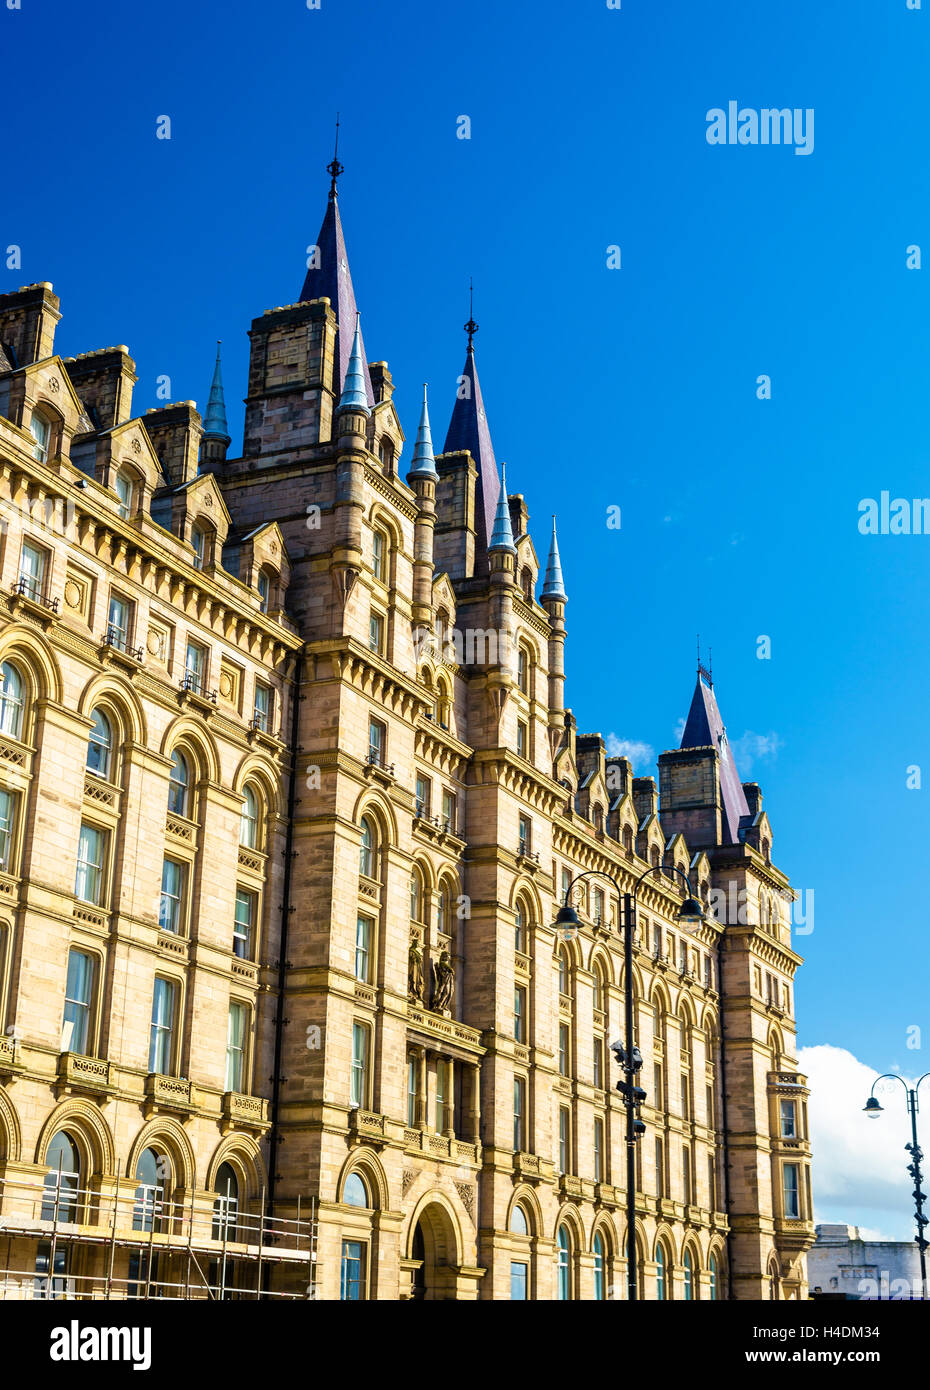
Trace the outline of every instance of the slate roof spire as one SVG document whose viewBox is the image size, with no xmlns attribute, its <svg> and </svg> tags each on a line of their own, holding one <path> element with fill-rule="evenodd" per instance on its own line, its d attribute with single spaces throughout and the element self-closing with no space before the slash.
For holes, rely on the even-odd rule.
<svg viewBox="0 0 930 1390">
<path fill-rule="evenodd" d="M 363 412 L 367 417 L 370 413 L 369 403 L 365 388 L 364 370 L 364 359 L 362 353 L 360 323 L 360 316 L 357 311 L 354 336 L 338 410 L 357 410 Z"/>
<path fill-rule="evenodd" d="M 716 700 L 709 671 L 699 663 L 696 687 L 680 745 L 682 749 L 712 746 L 719 753 L 719 776 L 723 815 L 723 835 L 727 844 L 739 844 L 741 819 L 751 815 Z"/>
<path fill-rule="evenodd" d="M 442 453 L 468 450 L 475 460 L 478 470 L 476 508 L 477 552 L 488 551 L 495 524 L 495 509 L 499 493 L 498 472 L 476 367 L 473 340 L 478 328 L 471 313 L 469 320 L 464 326 L 468 337 L 465 365 L 459 380 L 459 388 Z"/>
<path fill-rule="evenodd" d="M 507 495 L 505 466 L 502 465 L 501 478 L 499 486 L 499 495 L 490 543 L 488 547 L 489 551 L 508 551 L 516 555 L 516 550 L 512 530 L 509 504 Z"/>
<path fill-rule="evenodd" d="M 339 327 L 336 349 L 337 369 L 336 391 L 342 393 L 352 350 L 352 335 L 358 312 L 354 293 L 337 199 L 337 179 L 345 171 L 336 154 L 327 168 L 331 178 L 327 208 L 316 244 L 308 248 L 308 269 L 300 295 L 300 302 L 328 297 Z M 360 352 L 368 408 L 373 407 L 374 399 L 363 343 Z M 338 146 L 338 121 L 337 117 L 337 150 Z"/>
<path fill-rule="evenodd" d="M 560 559 L 556 529 L 556 519 L 553 514 L 552 523 L 552 534 L 551 543 L 541 600 L 554 600 L 563 602 L 567 601 Z"/>
<path fill-rule="evenodd" d="M 214 372 L 204 419 L 204 435 L 222 438 L 229 442 L 230 438 L 227 424 L 220 355 L 221 340 L 217 340 L 217 351 Z"/>
<path fill-rule="evenodd" d="M 407 475 L 408 479 L 418 477 L 438 480 L 438 475 L 435 464 L 427 401 L 427 386 L 424 382 L 422 407 L 415 448 L 410 470 Z"/>
</svg>

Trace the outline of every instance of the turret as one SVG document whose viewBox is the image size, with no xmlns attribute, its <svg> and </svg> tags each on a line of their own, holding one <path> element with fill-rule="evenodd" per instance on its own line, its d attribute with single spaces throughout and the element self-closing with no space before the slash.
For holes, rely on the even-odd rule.
<svg viewBox="0 0 930 1390">
<path fill-rule="evenodd" d="M 230 441 L 227 424 L 220 356 L 220 340 L 218 340 L 216 359 L 207 408 L 204 418 L 204 430 L 201 446 L 201 463 L 221 463 L 225 460 Z"/>
<path fill-rule="evenodd" d="M 414 454 L 407 480 L 417 497 L 417 517 L 415 525 L 413 577 L 413 629 L 431 632 L 433 624 L 432 599 L 432 587 L 434 568 L 434 556 L 435 498 L 438 475 L 435 465 L 427 401 L 427 387 L 424 382 L 422 406 Z"/>
<path fill-rule="evenodd" d="M 555 757 L 564 737 L 564 655 L 566 631 L 564 618 L 567 599 L 563 578 L 556 529 L 556 519 L 553 515 L 552 536 L 544 584 L 539 600 L 549 616 L 550 633 L 548 644 L 548 707 L 548 732 L 551 756 Z"/>
<path fill-rule="evenodd" d="M 362 560 L 362 523 L 364 511 L 364 468 L 366 456 L 367 423 L 370 415 L 366 385 L 359 318 L 356 313 L 355 331 L 344 383 L 334 422 L 334 430 L 338 443 L 335 506 L 335 544 L 333 552 L 332 571 L 338 593 L 344 606 L 360 572 Z"/>
</svg>

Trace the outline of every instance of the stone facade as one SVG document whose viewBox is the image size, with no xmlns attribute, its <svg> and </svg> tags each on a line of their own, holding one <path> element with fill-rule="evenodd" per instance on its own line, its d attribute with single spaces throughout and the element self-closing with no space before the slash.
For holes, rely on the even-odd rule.
<svg viewBox="0 0 930 1390">
<path fill-rule="evenodd" d="M 828 1295 L 846 1295 L 857 1299 L 912 1300 L 921 1298 L 920 1258 L 915 1241 L 872 1240 L 862 1235 L 859 1227 L 836 1224 L 819 1224 L 815 1227 L 816 1239 L 807 1256 L 810 1290 Z"/>
<path fill-rule="evenodd" d="M 351 333 L 348 268 L 325 258 L 343 243 L 334 188 L 321 235 L 320 294 L 253 320 L 243 457 L 229 459 L 223 429 L 201 440 L 202 420 L 190 401 L 132 418 L 133 362 L 124 346 L 65 360 L 53 355 L 59 303 L 47 284 L 0 296 L 0 504 L 3 509 L 0 748 L 6 820 L 0 881 L 0 1212 L 8 1297 L 31 1292 L 51 1261 L 58 1288 L 137 1295 L 153 1283 L 180 1296 L 217 1288 L 329 1299 L 625 1297 L 624 1115 L 610 1043 L 622 1035 L 620 896 L 639 884 L 634 969 L 645 1134 L 638 1142 L 639 1275 L 644 1297 L 759 1299 L 806 1294 L 805 1252 L 812 1240 L 805 1078 L 796 1072 L 789 880 L 771 861 L 772 833 L 757 785 L 737 783 L 709 679 L 699 673 L 691 714 L 709 735 L 659 757 L 659 787 L 577 728 L 564 702 L 565 596 L 552 559 L 543 590 L 523 496 L 506 497 L 511 546 L 496 547 L 489 531 L 499 488 L 471 345 L 446 450 L 405 482 L 398 467 L 404 441 L 386 363 L 366 363 L 364 404 L 348 402 L 340 330 Z M 680 869 L 712 912 L 693 933 L 678 926 L 682 882 L 664 867 Z M 552 925 L 569 883 L 582 927 L 565 941 Z M 294 1223 L 266 1245 L 254 1231 L 265 1218 Z"/>
</svg>

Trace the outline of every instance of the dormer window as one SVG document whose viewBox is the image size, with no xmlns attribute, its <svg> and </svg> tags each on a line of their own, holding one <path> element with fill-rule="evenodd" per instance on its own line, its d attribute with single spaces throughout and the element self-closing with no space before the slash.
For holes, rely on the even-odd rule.
<svg viewBox="0 0 930 1390">
<path fill-rule="evenodd" d="M 386 435 L 381 437 L 379 444 L 379 457 L 384 469 L 385 473 L 392 473 L 395 453 L 393 441 Z"/>
<path fill-rule="evenodd" d="M 115 491 L 119 500 L 118 514 L 123 519 L 127 519 L 131 516 L 133 497 L 133 480 L 125 471 L 119 471 L 115 480 Z"/>
<path fill-rule="evenodd" d="M 39 413 L 33 412 L 30 425 L 30 430 L 34 440 L 33 455 L 36 460 L 45 463 L 48 458 L 51 429 L 49 420 Z"/>
<path fill-rule="evenodd" d="M 260 612 L 267 613 L 269 604 L 270 594 L 270 578 L 266 571 L 259 571 L 257 582 L 257 588 L 260 600 Z"/>
</svg>

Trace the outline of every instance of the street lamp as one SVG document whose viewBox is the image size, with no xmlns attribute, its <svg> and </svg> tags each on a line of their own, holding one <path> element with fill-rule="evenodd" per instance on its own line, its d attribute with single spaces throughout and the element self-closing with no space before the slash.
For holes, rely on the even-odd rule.
<svg viewBox="0 0 930 1390">
<path fill-rule="evenodd" d="M 915 1218 L 917 1233 L 915 1239 L 919 1252 L 921 1276 L 921 1299 L 925 1301 L 927 1294 L 926 1253 L 929 1243 L 924 1236 L 924 1229 L 930 1220 L 923 1212 L 923 1204 L 928 1198 L 921 1188 L 922 1179 L 921 1164 L 923 1153 L 918 1143 L 917 1129 L 918 1093 L 920 1085 L 930 1074 L 926 1073 L 918 1079 L 913 1088 L 909 1088 L 903 1078 L 896 1073 L 888 1073 L 876 1078 L 863 1112 L 871 1119 L 879 1119 L 884 1110 L 874 1093 L 879 1082 L 888 1079 L 898 1080 L 905 1089 L 907 1108 L 911 1121 L 912 1141 L 904 1146 L 912 1160 L 906 1167 L 914 1182 Z"/>
<path fill-rule="evenodd" d="M 617 1083 L 626 1111 L 627 1185 L 627 1255 L 628 1301 L 638 1301 L 637 1263 L 635 1220 L 636 1139 L 645 1132 L 645 1126 L 635 1113 L 646 1097 L 646 1092 L 636 1084 L 636 1076 L 644 1063 L 639 1050 L 634 1046 L 633 943 L 636 925 L 636 909 L 640 884 L 651 874 L 675 874 L 684 881 L 687 893 L 678 913 L 678 923 L 690 932 L 704 919 L 704 908 L 694 895 L 688 875 L 676 867 L 655 865 L 646 869 L 635 882 L 632 893 L 622 892 L 618 878 L 604 870 L 585 871 L 575 876 L 566 889 L 564 901 L 557 914 L 555 926 L 565 935 L 575 933 L 582 925 L 570 901 L 574 885 L 581 880 L 593 876 L 604 878 L 613 883 L 621 902 L 624 939 L 625 989 L 624 993 L 625 1017 L 625 1045 L 621 1040 L 610 1047 L 624 1071 L 625 1080 Z"/>
</svg>

